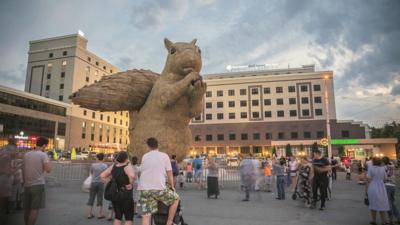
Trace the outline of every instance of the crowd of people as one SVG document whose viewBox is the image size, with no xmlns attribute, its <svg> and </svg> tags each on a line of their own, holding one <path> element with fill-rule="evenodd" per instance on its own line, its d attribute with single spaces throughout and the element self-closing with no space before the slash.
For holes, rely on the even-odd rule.
<svg viewBox="0 0 400 225">
<path fill-rule="evenodd" d="M 121 151 L 116 154 L 112 165 L 107 165 L 104 161 L 104 154 L 100 153 L 96 155 L 97 160 L 90 167 L 90 179 L 89 194 L 87 204 L 87 219 L 109 219 L 115 225 L 121 225 L 123 220 L 128 225 L 133 224 L 134 214 L 142 218 L 142 225 L 150 225 L 151 215 L 157 213 L 160 201 L 169 208 L 165 224 L 172 225 L 180 200 L 175 188 L 185 188 L 186 183 L 195 183 L 199 189 L 207 188 L 207 198 L 213 197 L 217 198 L 220 194 L 219 171 L 219 166 L 213 157 L 204 159 L 197 155 L 189 160 L 179 163 L 174 155 L 169 156 L 158 149 L 158 141 L 154 138 L 148 138 L 147 143 L 149 150 L 142 158 L 140 162 L 136 156 L 129 157 L 127 151 Z M 284 158 L 272 157 L 261 161 L 250 154 L 241 157 L 239 166 L 240 184 L 244 194 L 243 201 L 249 201 L 251 192 L 258 191 L 275 192 L 276 200 L 285 200 L 288 188 L 292 199 L 301 198 L 304 202 L 306 207 L 313 209 L 317 207 L 317 203 L 320 202 L 319 209 L 323 211 L 326 207 L 326 199 L 330 198 L 332 182 L 337 179 L 338 161 L 333 158 L 329 159 L 323 156 L 320 150 L 315 150 L 311 159 L 304 157 L 297 159 L 293 157 Z M 8 145 L 2 149 L 0 156 L 0 191 L 0 220 L 5 222 L 5 215 L 16 209 L 24 209 L 24 220 L 26 225 L 35 225 L 39 210 L 45 206 L 45 173 L 50 173 L 51 167 L 48 156 L 43 152 L 48 144 L 48 138 L 39 137 L 35 148 L 23 155 L 19 154 L 14 140 L 10 139 Z M 369 207 L 371 214 L 371 224 L 376 224 L 378 212 L 383 224 L 400 223 L 400 215 L 395 203 L 395 193 L 394 166 L 387 157 L 369 159 L 363 168 L 366 181 L 365 202 Z M 104 197 L 107 201 L 108 215 L 104 215 Z M 23 200 L 20 196 L 23 191 Z"/>
</svg>

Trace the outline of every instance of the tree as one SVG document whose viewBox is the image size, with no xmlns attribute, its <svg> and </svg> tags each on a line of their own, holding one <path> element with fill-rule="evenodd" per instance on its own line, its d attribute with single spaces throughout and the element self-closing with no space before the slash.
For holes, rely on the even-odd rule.
<svg viewBox="0 0 400 225">
<path fill-rule="evenodd" d="M 340 145 L 342 146 L 339 146 L 338 150 L 338 154 L 340 157 L 345 156 L 345 151 L 344 146 Z"/>
<path fill-rule="evenodd" d="M 277 156 L 276 152 L 276 148 L 274 145 L 272 148 L 272 156 L 278 157 Z"/>
<path fill-rule="evenodd" d="M 287 144 L 285 150 L 286 157 L 290 157 L 293 156 L 291 146 L 290 144 Z"/>
<path fill-rule="evenodd" d="M 372 127 L 371 130 L 371 137 L 374 138 L 397 138 L 398 142 L 396 146 L 397 151 L 397 155 L 399 158 L 400 152 L 400 145 L 399 147 L 400 139 L 400 124 L 394 121 L 390 123 L 387 123 L 381 128 Z"/>
</svg>

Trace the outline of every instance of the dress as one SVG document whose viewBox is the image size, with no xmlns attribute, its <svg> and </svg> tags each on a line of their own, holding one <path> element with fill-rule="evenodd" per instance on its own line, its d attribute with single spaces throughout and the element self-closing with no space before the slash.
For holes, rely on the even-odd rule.
<svg viewBox="0 0 400 225">
<path fill-rule="evenodd" d="M 368 189 L 369 207 L 370 210 L 381 211 L 389 211 L 390 209 L 388 200 L 387 193 L 384 182 L 386 175 L 385 167 L 376 166 L 372 166 L 368 168 L 368 173 L 367 175 L 369 179 L 371 179 Z"/>
</svg>

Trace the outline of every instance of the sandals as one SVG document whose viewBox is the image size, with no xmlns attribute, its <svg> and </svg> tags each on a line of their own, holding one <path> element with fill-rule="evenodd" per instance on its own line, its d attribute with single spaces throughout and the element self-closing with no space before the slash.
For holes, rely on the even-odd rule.
<svg viewBox="0 0 400 225">
<path fill-rule="evenodd" d="M 94 218 L 94 215 L 91 215 L 87 217 L 87 219 L 91 219 Z"/>
<path fill-rule="evenodd" d="M 99 216 L 101 217 L 97 217 L 97 219 L 104 219 L 106 217 L 104 216 Z"/>
</svg>

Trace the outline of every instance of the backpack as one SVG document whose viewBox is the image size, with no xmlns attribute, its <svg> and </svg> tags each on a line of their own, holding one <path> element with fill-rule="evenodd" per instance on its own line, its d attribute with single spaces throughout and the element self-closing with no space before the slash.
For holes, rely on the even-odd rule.
<svg viewBox="0 0 400 225">
<path fill-rule="evenodd" d="M 118 186 L 116 180 L 121 174 L 117 174 L 119 175 L 114 178 L 113 176 L 111 179 L 107 184 L 105 190 L 104 194 L 104 198 L 109 201 L 116 202 L 116 201 L 120 201 L 129 197 L 129 192 L 126 192 L 125 190 L 118 188 Z M 112 171 L 113 169 L 114 171 L 115 166 L 114 164 Z"/>
</svg>

